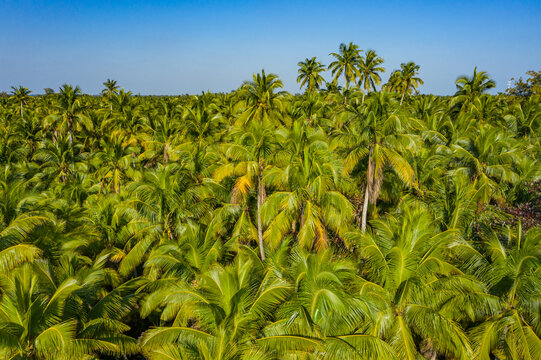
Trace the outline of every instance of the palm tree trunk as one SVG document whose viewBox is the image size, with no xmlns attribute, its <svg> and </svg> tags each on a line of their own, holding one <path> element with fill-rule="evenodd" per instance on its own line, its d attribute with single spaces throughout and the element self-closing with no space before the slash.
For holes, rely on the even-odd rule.
<svg viewBox="0 0 541 360">
<path fill-rule="evenodd" d="M 400 105 L 402 105 L 404 99 L 405 93 L 407 91 L 404 90 L 401 97 Z"/>
<path fill-rule="evenodd" d="M 373 179 L 375 167 L 373 163 L 372 158 L 373 149 L 371 146 L 368 159 L 368 165 L 365 191 L 363 205 L 361 225 L 361 229 L 363 233 L 366 231 L 369 197 L 372 190 Z"/>
<path fill-rule="evenodd" d="M 68 115 L 67 123 L 68 127 L 69 137 L 69 141 L 70 147 L 72 146 L 73 142 L 73 119 L 71 115 Z"/>
<path fill-rule="evenodd" d="M 369 181 L 367 181 L 365 189 L 365 190 L 362 213 L 361 225 L 361 229 L 363 233 L 366 231 L 367 217 L 368 206 L 370 189 L 369 188 Z"/>
<path fill-rule="evenodd" d="M 345 72 L 344 73 L 344 85 L 343 89 L 344 99 L 344 105 L 347 105 L 347 99 L 346 90 L 347 78 Z"/>
<path fill-rule="evenodd" d="M 167 165 L 168 163 L 169 158 L 168 153 L 169 144 L 167 141 L 164 146 L 163 155 L 163 165 Z"/>
<path fill-rule="evenodd" d="M 264 182 L 262 178 L 263 165 L 261 161 L 259 163 L 259 172 L 257 180 L 258 182 L 257 208 L 257 220 L 258 242 L 261 259 L 263 262 L 265 259 L 264 247 L 263 238 L 262 224 L 261 215 L 261 207 L 265 199 L 265 189 Z"/>
<path fill-rule="evenodd" d="M 21 119 L 24 120 L 23 114 L 24 116 L 23 109 L 23 103 L 21 100 L 20 105 L 20 109 Z"/>
</svg>

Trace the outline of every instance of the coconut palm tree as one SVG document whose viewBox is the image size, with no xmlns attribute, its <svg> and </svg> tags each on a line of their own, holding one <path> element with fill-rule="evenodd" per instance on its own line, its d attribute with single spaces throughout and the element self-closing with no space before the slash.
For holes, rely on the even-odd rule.
<svg viewBox="0 0 541 360">
<path fill-rule="evenodd" d="M 113 104 L 111 100 L 112 99 L 114 95 L 119 93 L 119 86 L 117 85 L 117 81 L 109 79 L 108 79 L 102 84 L 106 87 L 102 90 L 102 95 L 103 95 L 107 98 L 110 103 L 110 111 L 114 110 L 113 109 Z"/>
<path fill-rule="evenodd" d="M 243 113 L 239 118 L 240 124 L 238 125 L 243 125 L 251 120 L 268 126 L 275 123 L 278 118 L 283 106 L 281 99 L 284 93 L 278 90 L 283 87 L 282 81 L 273 73 L 267 75 L 263 69 L 261 73 L 253 74 L 253 81 L 248 82 L 244 82 L 240 89 L 240 96 L 244 99 L 245 105 L 245 109 Z"/>
<path fill-rule="evenodd" d="M 325 70 L 325 66 L 320 62 L 316 60 L 316 57 L 309 58 L 311 59 L 306 58 L 305 61 L 302 61 L 297 64 L 299 67 L 298 71 L 299 75 L 297 78 L 297 83 L 300 83 L 300 89 L 307 84 L 306 92 L 311 93 L 314 89 L 319 89 L 324 82 L 324 78 L 319 74 Z"/>
<path fill-rule="evenodd" d="M 75 88 L 67 84 L 60 86 L 59 101 L 56 114 L 50 115 L 45 119 L 45 123 L 52 125 L 54 129 L 53 141 L 56 141 L 59 135 L 67 131 L 69 135 L 69 140 L 70 146 L 74 141 L 74 132 L 76 128 L 82 125 L 88 128 L 92 126 L 91 125 L 87 117 L 83 114 L 84 106 L 79 98 L 82 94 L 80 89 L 77 85 Z"/>
<path fill-rule="evenodd" d="M 441 354 L 448 358 L 469 359 L 472 355 L 472 349 L 466 334 L 456 322 L 442 309 L 442 305 L 464 292 L 474 293 L 482 291 L 482 287 L 461 274 L 445 257 L 445 253 L 451 251 L 456 241 L 453 231 L 439 232 L 423 205 L 415 202 L 404 201 L 399 208 L 400 215 L 396 217 L 392 215 L 372 221 L 373 232 L 361 238 L 362 255 L 364 262 L 363 272 L 367 275 L 361 290 L 361 296 L 375 299 L 379 304 L 375 305 L 377 314 L 366 328 L 367 333 L 382 337 L 388 341 L 401 359 L 417 359 L 420 353 L 435 359 Z"/>
<path fill-rule="evenodd" d="M 534 359 L 541 344 L 541 329 L 539 315 L 541 301 L 540 296 L 541 283 L 540 278 L 541 260 L 540 235 L 539 229 L 532 229 L 524 233 L 519 223 L 516 229 L 508 227 L 503 232 L 499 233 L 493 229 L 485 228 L 482 233 L 481 252 L 476 250 L 468 253 L 469 263 L 474 265 L 472 270 L 476 276 L 487 284 L 489 292 L 492 298 L 491 306 L 487 306 L 471 320 L 478 322 L 470 329 L 469 334 L 474 345 L 475 359 L 488 359 L 494 356 L 504 359 Z"/>
<path fill-rule="evenodd" d="M 231 144 L 226 145 L 225 155 L 227 162 L 216 169 L 213 175 L 217 181 L 221 181 L 227 177 L 237 176 L 232 191 L 232 203 L 237 204 L 246 202 L 246 198 L 251 191 L 257 191 L 257 206 L 256 210 L 257 224 L 257 237 L 261 259 L 265 261 L 265 255 L 263 239 L 263 230 L 261 209 L 266 197 L 264 174 L 271 166 L 270 161 L 270 157 L 277 145 L 274 132 L 270 129 L 253 122 L 247 130 L 241 129 L 236 133 L 233 134 L 235 141 Z"/>
<path fill-rule="evenodd" d="M 264 222 L 267 227 L 265 231 L 264 238 L 271 248 L 276 248 L 282 240 L 290 231 L 294 233 L 299 243 L 302 247 L 319 251 L 326 249 L 330 244 L 334 237 L 339 237 L 347 230 L 349 221 L 353 215 L 353 206 L 341 192 L 342 180 L 338 175 L 341 169 L 340 160 L 335 158 L 330 154 L 328 146 L 324 141 L 322 132 L 309 128 L 300 122 L 295 122 L 292 129 L 284 132 L 283 153 L 279 155 L 281 162 L 266 174 L 265 181 L 278 190 L 266 199 L 262 209 L 264 216 Z"/>
<path fill-rule="evenodd" d="M 376 85 L 379 85 L 381 82 L 381 77 L 379 73 L 385 72 L 385 68 L 382 66 L 384 59 L 377 55 L 374 50 L 367 50 L 364 56 L 361 56 L 359 63 L 359 70 L 360 74 L 359 79 L 359 86 L 365 91 L 363 94 L 362 101 L 364 104 L 365 93 L 376 90 Z"/>
<path fill-rule="evenodd" d="M 198 288 L 193 288 L 184 283 L 178 281 L 165 284 L 149 295 L 142 308 L 142 315 L 146 317 L 156 310 L 161 309 L 161 326 L 150 329 L 143 334 L 141 341 L 145 355 L 152 359 L 162 359 L 164 354 L 171 358 L 181 358 L 188 356 L 203 359 L 253 359 L 253 353 L 272 353 L 263 350 L 256 342 L 272 341 L 257 334 L 273 316 L 273 311 L 292 291 L 291 285 L 266 271 L 258 259 L 240 258 L 229 266 L 216 265 L 197 278 Z M 181 304 L 188 306 L 186 312 Z"/>
<path fill-rule="evenodd" d="M 27 104 L 29 99 L 29 95 L 31 91 L 21 85 L 17 88 L 12 86 L 12 94 L 11 98 L 19 104 L 20 108 L 20 112 L 21 120 L 24 120 L 24 110 L 23 106 Z"/>
<path fill-rule="evenodd" d="M 457 101 L 463 104 L 466 103 L 471 103 L 475 97 L 479 96 L 483 93 L 490 89 L 495 87 L 496 84 L 489 76 L 485 71 L 477 72 L 477 67 L 474 68 L 473 76 L 469 77 L 464 75 L 458 78 L 456 81 L 457 92 L 455 94 Z"/>
<path fill-rule="evenodd" d="M 415 182 L 413 170 L 407 161 L 400 153 L 403 149 L 414 146 L 414 142 L 408 135 L 403 133 L 403 126 L 399 114 L 396 112 L 392 97 L 387 93 L 382 92 L 377 96 L 370 98 L 366 107 L 349 106 L 344 114 L 349 124 L 346 130 L 337 135 L 337 141 L 341 143 L 340 147 L 345 153 L 345 171 L 349 173 L 359 166 L 361 162 L 366 161 L 366 182 L 364 194 L 361 228 L 364 233 L 367 225 L 368 204 L 376 204 L 384 177 L 384 171 L 387 166 L 396 173 L 401 181 L 408 186 L 413 186 Z"/>
<path fill-rule="evenodd" d="M 503 184 L 513 184 L 518 182 L 519 178 L 512 165 L 517 159 L 518 152 L 520 152 L 520 148 L 514 146 L 511 140 L 497 128 L 484 126 L 479 129 L 479 134 L 458 139 L 457 143 L 450 147 L 450 151 L 457 161 L 453 165 L 449 172 L 450 176 L 455 176 L 459 174 L 463 174 L 476 184 L 477 188 L 481 190 L 479 200 L 479 205 L 488 202 L 491 198 L 500 196 Z"/>
<path fill-rule="evenodd" d="M 347 45 L 344 43 L 340 44 L 338 53 L 330 53 L 329 55 L 333 56 L 336 60 L 329 64 L 328 69 L 331 69 L 334 77 L 333 82 L 337 83 L 339 77 L 343 74 L 344 80 L 344 89 L 348 89 L 350 82 L 355 82 L 357 78 L 361 77 L 361 74 L 359 70 L 359 63 L 361 59 L 360 53 L 363 51 L 356 45 L 351 42 Z"/>
<path fill-rule="evenodd" d="M 77 292 L 81 290 L 81 285 L 75 278 L 68 278 L 60 283 L 54 283 L 55 279 L 51 277 L 47 264 L 41 264 L 34 266 L 28 264 L 19 268 L 12 274 L 9 286 L 4 289 L 0 302 L 0 319 L 2 323 L 0 349 L 0 354 L 4 357 L 12 359 L 70 359 L 74 357 L 82 358 L 87 355 L 103 352 L 121 354 L 130 353 L 121 351 L 135 344 L 135 340 L 128 337 L 116 336 L 112 327 L 108 326 L 106 319 L 101 318 L 82 326 L 70 311 L 70 303 L 78 297 Z"/>
<path fill-rule="evenodd" d="M 413 92 L 418 93 L 417 89 L 419 85 L 424 84 L 423 80 L 415 75 L 419 72 L 420 66 L 411 61 L 407 63 L 401 63 L 401 70 L 395 70 L 391 75 L 388 82 L 385 87 L 387 90 L 399 93 L 401 96 L 400 105 L 402 105 L 405 95 L 413 93 Z"/>
</svg>

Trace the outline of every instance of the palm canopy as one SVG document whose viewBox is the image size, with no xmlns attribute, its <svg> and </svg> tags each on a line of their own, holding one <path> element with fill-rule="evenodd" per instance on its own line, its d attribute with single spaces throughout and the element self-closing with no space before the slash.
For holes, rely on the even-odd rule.
<svg viewBox="0 0 541 360">
<path fill-rule="evenodd" d="M 359 82 L 359 86 L 367 92 L 376 90 L 376 86 L 381 84 L 381 79 L 380 73 L 385 72 L 385 68 L 382 66 L 384 59 L 377 55 L 374 50 L 367 50 L 364 56 L 362 56 L 359 62 L 359 69 L 360 73 Z"/>
<path fill-rule="evenodd" d="M 406 185 L 411 186 L 415 184 L 414 173 L 409 163 L 400 153 L 404 150 L 416 146 L 411 137 L 403 133 L 404 128 L 400 116 L 395 110 L 392 97 L 387 93 L 381 93 L 374 97 L 370 98 L 366 107 L 350 106 L 343 115 L 348 126 L 344 130 L 337 133 L 336 140 L 342 152 L 346 154 L 344 161 L 345 170 L 348 174 L 366 160 L 366 180 L 362 221 L 362 229 L 365 230 L 368 210 L 368 204 L 375 204 L 379 196 L 385 168 L 391 168 Z"/>
<path fill-rule="evenodd" d="M 283 86 L 282 82 L 277 75 L 271 73 L 267 75 L 263 69 L 261 73 L 253 74 L 253 81 L 246 82 L 241 86 L 240 91 L 241 95 L 246 103 L 246 109 L 239 119 L 243 124 L 249 121 L 255 121 L 267 125 L 275 123 L 278 119 L 283 106 L 281 99 L 283 94 L 280 90 Z"/>
<path fill-rule="evenodd" d="M 12 94 L 11 98 L 15 101 L 20 105 L 20 113 L 21 119 L 24 119 L 24 113 L 23 106 L 27 104 L 29 99 L 29 95 L 31 91 L 21 85 L 17 88 L 12 86 Z"/>
<path fill-rule="evenodd" d="M 315 57 L 299 63 L 303 95 L 284 92 L 279 77 L 262 71 L 233 92 L 169 96 L 135 96 L 112 80 L 106 81 L 107 95 L 84 95 L 77 86 L 63 85 L 59 94 L 30 96 L 23 87 L 21 98 L 0 96 L 0 359 L 178 359 L 284 360 L 439 359 L 538 359 L 541 352 L 539 200 L 541 196 L 540 135 L 541 107 L 533 79 L 526 84 L 534 90 L 512 95 L 486 93 L 490 83 L 480 71 L 460 83 L 459 93 L 451 97 L 416 94 L 420 83 L 417 64 L 404 63 L 380 92 L 377 84 L 383 70 L 382 59 L 372 50 L 362 53 L 354 44 L 343 44 L 332 59 L 333 80 L 318 92 L 324 68 Z"/>
<path fill-rule="evenodd" d="M 329 64 L 328 69 L 332 69 L 333 83 L 337 83 L 339 77 L 343 74 L 344 80 L 344 89 L 348 88 L 351 82 L 355 82 L 355 80 L 361 76 L 359 69 L 359 62 L 361 59 L 360 51 L 361 51 L 357 45 L 350 42 L 347 46 L 344 42 L 340 44 L 338 53 L 330 53 L 336 60 Z"/>
<path fill-rule="evenodd" d="M 307 87 L 306 92 L 311 93 L 314 89 L 319 89 L 324 82 L 324 78 L 319 74 L 325 70 L 325 66 L 320 62 L 316 60 L 316 57 L 313 57 L 309 59 L 308 58 L 301 62 L 297 64 L 299 67 L 298 72 L 297 83 L 300 83 L 300 88 L 306 85 Z"/>
<path fill-rule="evenodd" d="M 485 71 L 477 72 L 477 67 L 475 67 L 473 74 L 471 77 L 464 75 L 458 78 L 456 81 L 457 92 L 456 92 L 455 96 L 460 95 L 465 95 L 470 98 L 476 96 L 480 95 L 490 89 L 496 86 L 495 82 L 493 81 Z"/>
<path fill-rule="evenodd" d="M 406 63 L 401 63 L 401 70 L 396 70 L 392 73 L 386 86 L 388 90 L 401 94 L 400 106 L 402 103 L 406 94 L 411 95 L 413 92 L 418 93 L 417 88 L 424 83 L 422 79 L 416 76 L 421 67 L 413 62 Z"/>
</svg>

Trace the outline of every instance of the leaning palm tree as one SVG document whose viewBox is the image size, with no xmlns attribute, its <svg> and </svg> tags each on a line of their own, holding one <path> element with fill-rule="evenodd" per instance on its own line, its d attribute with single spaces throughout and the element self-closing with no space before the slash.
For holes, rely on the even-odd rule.
<svg viewBox="0 0 541 360">
<path fill-rule="evenodd" d="M 297 78 L 297 83 L 300 83 L 300 88 L 307 85 L 306 91 L 310 93 L 315 89 L 313 88 L 319 89 L 324 82 L 324 78 L 319 74 L 325 70 L 325 66 L 320 62 L 316 60 L 316 56 L 309 59 L 307 57 L 304 61 L 297 64 L 299 67 L 298 71 L 299 75 Z"/>
<path fill-rule="evenodd" d="M 20 108 L 20 115 L 22 120 L 24 120 L 24 111 L 23 106 L 27 104 L 29 99 L 29 95 L 31 92 L 30 90 L 22 86 L 17 87 L 19 88 L 13 87 L 12 88 L 12 94 L 11 98 L 19 104 Z"/>
<path fill-rule="evenodd" d="M 379 73 L 385 72 L 385 68 L 380 65 L 384 63 L 384 59 L 377 55 L 374 50 L 369 50 L 365 52 L 365 56 L 362 56 L 359 62 L 359 69 L 360 73 L 359 82 L 359 86 L 363 88 L 365 92 L 363 94 L 362 101 L 364 104 L 365 94 L 372 90 L 372 91 L 376 91 L 376 85 L 379 85 L 381 82 L 381 77 Z"/>
</svg>

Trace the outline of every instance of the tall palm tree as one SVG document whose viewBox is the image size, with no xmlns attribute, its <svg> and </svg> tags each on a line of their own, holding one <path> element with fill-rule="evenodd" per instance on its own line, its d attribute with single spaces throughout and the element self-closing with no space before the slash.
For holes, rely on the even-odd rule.
<svg viewBox="0 0 541 360">
<path fill-rule="evenodd" d="M 306 58 L 305 61 L 302 61 L 297 64 L 299 67 L 298 71 L 299 75 L 297 78 L 297 83 L 300 83 L 300 88 L 307 85 L 306 92 L 311 93 L 314 88 L 319 89 L 324 82 L 324 78 L 319 74 L 325 70 L 325 66 L 320 62 L 316 60 L 316 57 L 309 58 L 311 59 Z"/>
<path fill-rule="evenodd" d="M 376 85 L 379 85 L 381 82 L 381 78 L 379 73 L 385 72 L 385 68 L 382 66 L 384 59 L 377 55 L 374 50 L 367 50 L 364 56 L 361 56 L 359 63 L 359 70 L 360 74 L 359 81 L 359 86 L 363 88 L 365 91 L 363 94 L 362 101 L 364 104 L 365 93 L 376 90 Z"/>
<path fill-rule="evenodd" d="M 12 86 L 11 88 L 12 90 L 12 94 L 11 98 L 17 102 L 18 104 L 19 102 L 20 110 L 20 115 L 22 120 L 24 120 L 24 111 L 23 106 L 27 104 L 29 99 L 29 95 L 31 91 L 21 85 L 17 88 Z"/>
<path fill-rule="evenodd" d="M 46 119 L 46 123 L 50 123 L 56 127 L 54 131 L 53 142 L 59 137 L 58 132 L 62 133 L 64 131 L 68 131 L 70 146 L 74 141 L 74 131 L 77 125 L 82 124 L 87 127 L 91 127 L 87 117 L 83 114 L 84 106 L 80 98 L 82 94 L 79 86 L 74 87 L 67 84 L 65 84 L 60 87 L 58 110 L 57 114 L 49 115 Z"/>
<path fill-rule="evenodd" d="M 265 261 L 265 255 L 263 239 L 263 229 L 261 208 L 266 198 L 266 194 L 264 178 L 264 172 L 270 168 L 270 158 L 276 147 L 275 132 L 257 123 L 253 123 L 248 129 L 239 131 L 233 143 L 227 145 L 225 153 L 227 159 L 226 163 L 216 169 L 213 176 L 216 180 L 220 181 L 229 176 L 237 176 L 232 192 L 232 201 L 235 203 L 243 202 L 251 190 L 257 190 L 257 206 L 256 210 L 257 224 L 257 237 L 261 259 Z"/>
<path fill-rule="evenodd" d="M 383 92 L 371 98 L 366 108 L 350 106 L 345 114 L 350 124 L 345 131 L 338 134 L 338 140 L 341 144 L 340 147 L 346 152 L 345 163 L 345 171 L 350 172 L 366 158 L 366 179 L 361 228 L 364 233 L 366 229 L 368 210 L 368 204 L 375 204 L 379 195 L 386 166 L 392 169 L 407 186 L 413 186 L 415 182 L 413 169 L 404 157 L 400 154 L 401 150 L 414 145 L 411 138 L 403 132 L 403 127 L 400 117 L 396 112 L 392 97 L 387 93 Z"/>
<path fill-rule="evenodd" d="M 284 93 L 280 90 L 283 86 L 282 82 L 277 75 L 271 73 L 267 75 L 263 69 L 260 74 L 253 74 L 253 81 L 243 83 L 240 89 L 240 93 L 246 103 L 246 107 L 243 113 L 239 118 L 242 125 L 249 121 L 255 121 L 261 124 L 269 125 L 275 123 L 283 107 L 281 99 Z"/>
<path fill-rule="evenodd" d="M 401 94 L 400 106 L 402 105 L 404 98 L 406 94 L 410 94 L 417 91 L 418 86 L 424 84 L 423 80 L 415 75 L 419 72 L 420 66 L 411 61 L 407 63 L 401 63 L 401 70 L 396 70 L 392 73 L 386 86 L 387 89 Z"/>
<path fill-rule="evenodd" d="M 102 90 L 102 95 L 103 95 L 109 100 L 110 104 L 110 111 L 112 111 L 112 107 L 113 105 L 111 101 L 111 100 L 113 96 L 114 95 L 119 93 L 119 86 L 117 85 L 117 81 L 109 79 L 108 79 L 102 84 L 106 87 Z"/>
<path fill-rule="evenodd" d="M 340 44 L 338 53 L 330 53 L 336 60 L 329 64 L 328 69 L 332 69 L 332 74 L 334 77 L 333 82 L 337 83 L 339 77 L 343 74 L 344 78 L 344 89 L 348 89 L 350 82 L 355 82 L 357 78 L 362 76 L 359 70 L 359 63 L 361 59 L 360 51 L 362 52 L 357 45 L 350 42 L 347 46 L 344 42 Z"/>
<path fill-rule="evenodd" d="M 340 192 L 343 180 L 339 175 L 341 171 L 341 162 L 330 154 L 328 146 L 323 140 L 322 131 L 309 128 L 298 120 L 292 128 L 284 132 L 284 137 L 282 142 L 282 154 L 278 155 L 280 163 L 266 174 L 265 179 L 270 185 L 279 190 L 267 198 L 263 205 L 264 221 L 267 227 L 265 231 L 264 238 L 271 248 L 276 248 L 287 234 L 291 232 L 295 234 L 300 246 L 321 251 L 327 248 L 333 239 L 340 237 L 348 228 L 349 219 L 353 216 L 353 209 L 351 204 L 344 195 Z"/>
<path fill-rule="evenodd" d="M 456 81 L 457 93 L 456 91 L 455 96 L 462 96 L 470 101 L 472 101 L 474 97 L 478 96 L 490 89 L 495 87 L 496 84 L 489 76 L 485 71 L 477 72 L 477 67 L 475 67 L 472 77 L 464 75 L 460 77 Z"/>
</svg>

